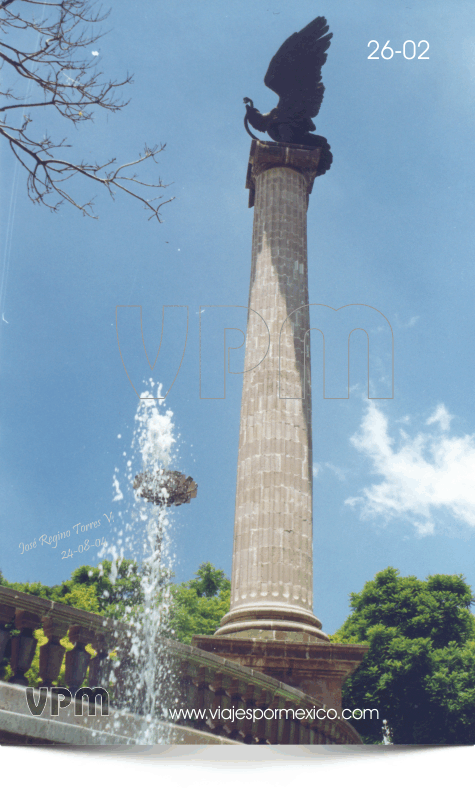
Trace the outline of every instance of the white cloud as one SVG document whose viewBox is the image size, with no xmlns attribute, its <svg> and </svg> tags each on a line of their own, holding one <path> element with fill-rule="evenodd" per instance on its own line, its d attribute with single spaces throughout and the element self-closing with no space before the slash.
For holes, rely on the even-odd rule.
<svg viewBox="0 0 475 792">
<path fill-rule="evenodd" d="M 396 518 L 404 518 L 410 521 L 421 536 L 433 533 L 442 516 L 447 520 L 447 511 L 451 519 L 475 528 L 475 435 L 460 436 L 426 432 L 420 432 L 411 438 L 404 430 L 399 429 L 399 443 L 389 434 L 387 418 L 375 403 L 371 402 L 362 422 L 359 432 L 350 439 L 354 447 L 372 461 L 374 474 L 382 477 L 382 482 L 364 488 L 361 496 L 349 498 L 344 502 L 359 509 L 362 518 L 381 518 L 385 521 Z M 449 430 L 451 417 L 442 403 L 425 424 L 439 423 L 444 432 Z"/>
<path fill-rule="evenodd" d="M 396 324 L 399 328 L 406 329 L 414 327 L 416 325 L 420 318 L 418 315 L 413 316 L 407 321 L 402 320 L 396 312 L 395 317 Z"/>
<path fill-rule="evenodd" d="M 321 467 L 319 464 L 315 463 L 313 463 L 313 469 L 312 467 L 313 477 L 316 478 L 321 469 Z"/>
<path fill-rule="evenodd" d="M 346 479 L 346 475 L 344 471 L 340 468 L 331 463 L 327 462 L 326 461 L 325 465 L 327 468 L 331 470 L 340 481 L 345 481 Z"/>
<path fill-rule="evenodd" d="M 450 428 L 450 424 L 454 416 L 450 415 L 443 404 L 439 404 L 433 414 L 426 420 L 426 425 L 430 425 L 434 423 L 439 423 L 442 430 L 447 432 Z"/>
<path fill-rule="evenodd" d="M 422 522 L 414 520 L 413 524 L 417 529 L 418 533 L 422 536 L 434 534 L 435 524 L 430 520 L 425 521 L 427 522 Z"/>
</svg>

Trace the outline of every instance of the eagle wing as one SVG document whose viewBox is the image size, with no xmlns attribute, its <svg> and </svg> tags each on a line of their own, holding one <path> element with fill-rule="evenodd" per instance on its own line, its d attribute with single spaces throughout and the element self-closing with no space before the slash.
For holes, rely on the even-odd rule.
<svg viewBox="0 0 475 792">
<path fill-rule="evenodd" d="M 278 110 L 286 113 L 295 118 L 314 118 L 318 113 L 323 99 L 324 87 L 321 81 L 321 70 L 327 58 L 326 52 L 333 34 L 328 32 L 329 28 L 325 17 L 317 17 L 300 31 L 293 34 L 284 42 L 270 62 L 264 81 L 266 86 L 275 92 L 279 97 Z"/>
</svg>

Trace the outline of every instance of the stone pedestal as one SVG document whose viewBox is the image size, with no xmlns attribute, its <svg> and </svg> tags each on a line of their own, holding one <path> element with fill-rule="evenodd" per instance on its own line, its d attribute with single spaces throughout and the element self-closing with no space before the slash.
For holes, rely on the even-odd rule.
<svg viewBox="0 0 475 792">
<path fill-rule="evenodd" d="M 193 647 L 215 654 L 272 677 L 307 694 L 328 708 L 333 708 L 341 714 L 341 691 L 344 681 L 358 666 L 368 650 L 367 646 L 356 644 L 334 644 L 327 642 L 295 642 L 287 640 L 258 640 L 214 635 L 216 636 L 193 636 Z"/>
</svg>

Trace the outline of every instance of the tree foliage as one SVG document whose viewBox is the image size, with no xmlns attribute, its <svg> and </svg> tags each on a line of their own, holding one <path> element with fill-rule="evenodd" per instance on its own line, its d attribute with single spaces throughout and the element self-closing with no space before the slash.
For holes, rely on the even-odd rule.
<svg viewBox="0 0 475 792">
<path fill-rule="evenodd" d="M 63 0 L 59 2 L 43 2 L 39 0 L 0 0 L 0 29 L 3 37 L 0 46 L 0 135 L 27 174 L 27 192 L 33 203 L 46 205 L 55 212 L 64 200 L 93 218 L 93 200 L 83 201 L 73 197 L 70 191 L 70 180 L 79 175 L 106 188 L 112 198 L 118 189 L 139 200 L 154 218 L 160 221 L 160 208 L 171 200 L 149 193 L 167 187 L 159 179 L 152 183 L 139 179 L 134 169 L 146 160 L 154 161 L 165 145 L 145 146 L 143 152 L 128 163 L 118 164 L 113 156 L 101 162 L 70 159 L 62 155 L 62 150 L 71 147 L 62 135 L 63 119 L 77 127 L 93 120 L 97 107 L 114 114 L 128 104 L 116 92 L 133 81 L 129 73 L 121 80 L 107 79 L 97 67 L 100 61 L 99 54 L 95 48 L 102 35 L 100 25 L 109 16 L 89 0 Z M 57 131 L 53 137 L 45 129 L 53 122 Z"/>
<path fill-rule="evenodd" d="M 377 707 L 381 720 L 359 720 L 358 729 L 366 743 L 382 742 L 381 721 L 387 721 L 391 742 L 399 744 L 471 744 L 475 742 L 475 618 L 470 611 L 473 594 L 461 575 L 431 575 L 424 582 L 413 576 L 401 577 L 396 569 L 389 567 L 366 584 L 360 593 L 351 595 L 352 613 L 331 640 L 341 642 L 369 643 L 370 649 L 357 671 L 347 680 L 343 692 L 344 707 Z"/>
<path fill-rule="evenodd" d="M 204 563 L 199 568 L 195 578 L 185 583 L 172 586 L 172 601 L 169 625 L 170 629 L 170 636 L 183 643 L 191 643 L 192 636 L 197 634 L 206 635 L 212 635 L 219 625 L 222 617 L 228 612 L 230 605 L 230 593 L 231 583 L 222 570 L 216 569 L 211 563 Z"/>
<path fill-rule="evenodd" d="M 112 618 L 121 619 L 143 602 L 143 594 L 140 583 L 141 577 L 138 562 L 123 559 L 116 563 L 104 559 L 97 567 L 83 565 L 74 570 L 69 579 L 59 584 L 48 586 L 40 582 L 28 583 L 8 583 L 4 578 L 0 583 L 22 592 Z"/>
</svg>

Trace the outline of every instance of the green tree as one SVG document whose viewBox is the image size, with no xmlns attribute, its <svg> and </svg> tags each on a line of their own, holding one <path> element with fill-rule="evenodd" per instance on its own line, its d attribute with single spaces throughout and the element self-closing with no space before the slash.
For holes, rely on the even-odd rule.
<svg viewBox="0 0 475 792">
<path fill-rule="evenodd" d="M 195 578 L 179 585 L 174 584 L 171 588 L 171 594 L 172 600 L 169 624 L 170 636 L 183 643 L 191 643 L 192 636 L 196 634 L 208 635 L 213 634 L 219 625 L 221 618 L 228 612 L 230 605 L 230 593 L 231 583 L 222 570 L 217 569 L 209 562 L 200 565 Z"/>
<path fill-rule="evenodd" d="M 396 569 L 389 567 L 367 583 L 359 594 L 351 594 L 352 613 L 331 640 L 339 642 L 369 643 L 370 648 L 360 667 L 346 682 L 343 692 L 343 706 L 351 708 L 377 707 L 381 720 L 359 720 L 357 728 L 366 743 L 382 742 L 382 721 L 387 720 L 391 742 L 398 744 L 472 744 L 475 740 L 475 618 L 470 611 L 473 594 L 461 575 L 433 575 L 422 581 L 413 576 L 401 577 Z"/>
<path fill-rule="evenodd" d="M 141 586 L 142 573 L 136 561 L 124 559 L 116 563 L 104 559 L 97 567 L 83 565 L 74 570 L 69 580 L 52 586 L 45 585 L 40 582 L 28 583 L 9 583 L 4 580 L 2 584 L 22 592 L 116 619 L 123 619 L 143 602 L 143 592 Z"/>
</svg>

